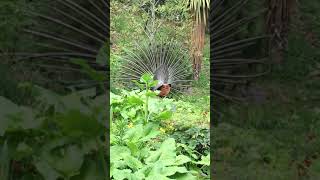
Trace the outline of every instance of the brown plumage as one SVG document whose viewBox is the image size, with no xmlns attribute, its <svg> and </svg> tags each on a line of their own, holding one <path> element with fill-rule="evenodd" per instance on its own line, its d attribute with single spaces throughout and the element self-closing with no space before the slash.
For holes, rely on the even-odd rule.
<svg viewBox="0 0 320 180">
<path fill-rule="evenodd" d="M 160 91 L 159 95 L 160 97 L 164 97 L 168 95 L 170 92 L 171 86 L 168 84 L 164 84 L 160 87 Z"/>
</svg>

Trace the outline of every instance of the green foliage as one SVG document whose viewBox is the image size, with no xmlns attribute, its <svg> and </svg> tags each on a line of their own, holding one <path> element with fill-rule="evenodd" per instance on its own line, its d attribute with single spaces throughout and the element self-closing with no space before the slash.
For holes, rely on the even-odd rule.
<svg viewBox="0 0 320 180">
<path fill-rule="evenodd" d="M 174 112 L 177 105 L 173 99 L 160 99 L 154 95 L 158 92 L 151 92 L 149 89 L 157 84 L 151 75 L 145 74 L 140 79 L 141 84 L 136 82 L 139 87 L 145 90 L 128 91 L 122 90 L 120 94 L 111 94 L 112 123 L 111 128 L 111 175 L 113 179 L 153 179 L 157 178 L 166 179 L 199 179 L 201 175 L 203 167 L 209 169 L 208 152 L 201 156 L 200 152 L 199 158 L 193 158 L 187 153 L 183 154 L 184 148 L 191 149 L 184 145 L 176 142 L 176 140 L 165 135 L 165 123 L 170 121 L 174 116 Z M 208 136 L 204 137 L 208 140 Z M 207 175 L 209 171 L 206 171 Z"/>
<path fill-rule="evenodd" d="M 232 174 L 240 175 L 244 179 L 256 179 L 262 177 L 266 179 L 316 179 L 320 176 L 315 170 L 319 161 L 318 157 L 320 145 L 316 138 L 311 137 L 319 137 L 319 117 L 318 102 L 311 100 L 318 96 L 318 90 L 319 82 L 311 79 L 307 76 L 309 71 L 307 67 L 311 67 L 314 62 L 301 59 L 303 63 L 295 59 L 286 59 L 287 68 L 282 68 L 282 70 L 277 72 L 273 72 L 274 77 L 270 80 L 266 80 L 259 82 L 259 86 L 266 92 L 266 102 L 255 103 L 251 102 L 245 105 L 221 105 L 223 112 L 223 116 L 217 120 L 218 124 L 212 131 L 214 132 L 212 143 L 214 153 L 216 174 L 215 178 L 227 179 L 235 177 Z M 291 46 L 298 46 L 294 40 Z M 300 43 L 306 44 L 306 42 L 301 40 Z M 301 54 L 307 53 L 309 51 L 305 51 Z M 309 166 L 307 161 L 311 161 Z M 295 55 L 302 55 L 298 53 Z"/>
<path fill-rule="evenodd" d="M 53 180 L 60 179 L 107 179 L 105 151 L 107 151 L 105 135 L 106 130 L 105 125 L 105 107 L 106 103 L 103 95 L 92 98 L 95 94 L 95 90 L 91 89 L 75 92 L 63 96 L 38 86 L 28 83 L 24 83 L 18 86 L 32 92 L 32 104 L 28 106 L 19 105 L 4 97 L 0 96 L 0 116 L 1 120 L 0 125 L 0 146 L 2 150 L 0 157 L 3 161 L 1 165 L 1 175 L 7 176 L 16 179 L 36 178 L 37 179 L 49 179 Z M 81 66 L 83 71 L 96 81 L 101 82 L 105 80 L 104 75 L 95 71 L 81 60 L 74 60 L 75 63 Z M 11 167 L 9 170 L 7 166 Z"/>
<path fill-rule="evenodd" d="M 121 57 L 127 49 L 129 50 L 133 50 L 134 42 L 141 42 L 148 38 L 145 32 L 147 24 L 150 23 L 150 12 L 148 12 L 150 7 L 150 0 L 139 0 L 137 1 L 111 1 L 111 22 L 110 26 L 112 47 L 111 50 L 111 73 L 112 77 L 118 77 L 119 67 L 121 63 Z M 185 47 L 189 47 L 189 42 L 191 29 L 191 22 L 188 13 L 187 14 L 188 9 L 184 1 L 168 0 L 155 7 L 156 18 L 155 23 L 157 26 L 156 38 L 161 40 L 166 39 L 174 39 L 178 42 L 182 42 Z M 113 82 L 114 84 L 118 86 L 118 82 Z"/>
<path fill-rule="evenodd" d="M 181 128 L 179 129 L 172 134 L 172 138 L 173 137 L 179 141 L 180 143 L 188 145 L 189 148 L 195 151 L 197 154 L 196 156 L 201 155 L 208 155 L 210 150 L 210 141 L 208 138 L 210 133 L 208 128 L 192 127 L 194 128 L 187 128 L 189 129 Z"/>
<path fill-rule="evenodd" d="M 178 145 L 177 151 L 181 154 L 190 157 L 192 163 L 188 163 L 188 168 L 196 172 L 201 172 L 205 174 L 210 174 L 210 148 L 209 129 L 207 128 L 191 127 L 187 129 L 184 129 L 181 128 L 172 133 L 171 137 L 172 137 L 178 141 L 177 145 Z"/>
<path fill-rule="evenodd" d="M 190 19 L 190 15 L 187 1 L 173 0 L 168 0 L 164 2 L 166 3 L 165 4 L 158 6 L 157 11 L 161 16 L 170 21 L 181 23 L 187 21 Z"/>
<path fill-rule="evenodd" d="M 0 65 L 0 78 L 1 76 L 0 83 L 1 88 L 0 91 L 0 96 L 2 96 L 10 99 L 15 103 L 20 105 L 24 104 L 25 105 L 29 105 L 31 104 L 29 103 L 33 101 L 33 96 L 36 94 L 32 90 L 30 83 L 21 83 L 14 81 L 14 73 L 10 67 L 9 65 L 1 64 Z"/>
<path fill-rule="evenodd" d="M 169 138 L 162 142 L 159 149 L 155 150 L 151 150 L 151 147 L 143 146 L 143 142 L 149 140 L 156 135 L 153 131 L 153 137 L 146 133 L 146 136 L 139 136 L 139 132 L 143 129 L 142 126 L 135 126 L 132 130 L 128 132 L 130 139 L 126 143 L 129 147 L 123 146 L 111 146 L 111 157 L 115 157 L 111 159 L 111 174 L 114 179 L 153 179 L 161 177 L 163 179 L 169 179 L 168 177 L 176 176 L 180 175 L 191 177 L 189 178 L 196 179 L 188 171 L 183 165 L 184 164 L 190 162 L 190 158 L 182 155 L 176 156 L 176 144 L 174 139 Z M 134 147 L 138 144 L 142 146 L 138 147 Z M 131 134 L 133 130 L 136 134 Z M 182 179 L 180 177 L 176 179 Z"/>
<path fill-rule="evenodd" d="M 26 44 L 20 44 L 26 42 L 20 41 L 20 37 L 18 35 L 17 31 L 21 32 L 23 26 L 30 24 L 30 20 L 25 15 L 24 11 L 27 7 L 30 4 L 25 1 L 21 0 L 5 0 L 0 2 L 0 28 L 2 33 L 0 35 L 0 49 L 5 52 L 17 48 L 17 46 L 22 47 L 22 46 L 26 46 Z"/>
<path fill-rule="evenodd" d="M 17 105 L 8 99 L 0 96 L 0 104 L 1 110 L 0 114 L 1 120 L 0 140 L 2 149 L 1 157 L 3 161 L 1 166 L 6 166 L 6 158 L 15 164 L 16 169 L 11 169 L 10 177 L 17 179 L 23 179 L 32 176 L 37 176 L 38 179 L 49 179 L 54 180 L 59 178 L 70 179 L 77 177 L 80 179 L 91 179 L 99 175 L 96 171 L 100 168 L 101 179 L 106 176 L 103 170 L 104 159 L 98 156 L 100 150 L 105 151 L 106 147 L 101 139 L 104 135 L 105 130 L 103 122 L 100 118 L 104 119 L 104 103 L 100 102 L 98 98 L 95 100 L 90 100 L 87 96 L 76 93 L 66 96 L 61 97 L 54 93 L 35 86 L 34 89 L 39 93 L 36 97 L 39 101 L 38 106 L 31 108 Z M 2 172 L 2 175 L 9 174 L 8 169 L 7 172 Z M 7 148 L 11 153 L 7 155 Z"/>
</svg>

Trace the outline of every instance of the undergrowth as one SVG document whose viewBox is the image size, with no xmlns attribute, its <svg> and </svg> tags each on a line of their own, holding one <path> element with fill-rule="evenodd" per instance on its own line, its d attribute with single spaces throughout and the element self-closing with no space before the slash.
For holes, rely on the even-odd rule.
<svg viewBox="0 0 320 180">
<path fill-rule="evenodd" d="M 152 80 L 152 76 L 144 75 L 140 80 L 144 85 L 138 84 L 143 90 L 129 91 L 122 90 L 119 94 L 111 94 L 111 114 L 112 118 L 111 133 L 111 175 L 113 179 L 153 179 L 157 178 L 166 179 L 210 179 L 209 173 L 210 157 L 209 151 L 210 145 L 208 136 L 209 132 L 207 126 L 190 128 L 197 122 L 203 123 L 203 118 L 200 109 L 193 109 L 191 103 L 183 104 L 183 102 L 172 99 L 160 99 L 156 96 L 157 92 L 153 92 L 148 89 L 158 82 Z M 185 122 L 190 120 L 190 124 Z M 196 119 L 199 115 L 199 120 Z M 186 132 L 189 134 L 187 137 Z"/>
</svg>

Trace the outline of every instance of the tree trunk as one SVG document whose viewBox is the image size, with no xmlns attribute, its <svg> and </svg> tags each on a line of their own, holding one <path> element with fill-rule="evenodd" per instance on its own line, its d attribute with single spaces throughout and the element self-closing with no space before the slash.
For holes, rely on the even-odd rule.
<svg viewBox="0 0 320 180">
<path fill-rule="evenodd" d="M 202 62 L 204 45 L 205 35 L 205 23 L 202 21 L 197 23 L 195 20 L 194 23 L 191 39 L 192 46 L 191 47 L 191 56 L 193 68 L 194 79 L 197 80 L 199 79 L 200 75 Z"/>
<path fill-rule="evenodd" d="M 281 64 L 283 61 L 284 52 L 287 48 L 288 44 L 288 37 L 290 17 L 292 15 L 293 9 L 295 6 L 295 0 L 266 0 L 266 4 L 268 8 L 268 11 L 266 17 L 266 25 L 267 33 L 272 36 L 271 37 L 268 43 L 269 51 L 269 53 L 272 59 L 275 64 Z"/>
</svg>

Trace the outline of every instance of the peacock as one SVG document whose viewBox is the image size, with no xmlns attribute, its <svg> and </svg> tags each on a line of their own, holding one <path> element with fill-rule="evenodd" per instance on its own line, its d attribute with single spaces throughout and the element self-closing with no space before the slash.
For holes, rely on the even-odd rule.
<svg viewBox="0 0 320 180">
<path fill-rule="evenodd" d="M 243 100 L 233 93 L 226 90 L 229 85 L 246 85 L 251 78 L 258 77 L 268 73 L 269 70 L 266 58 L 251 58 L 245 57 L 243 51 L 251 47 L 267 37 L 264 35 L 239 39 L 238 35 L 245 28 L 241 28 L 254 20 L 261 12 L 252 17 L 244 17 L 239 19 L 238 15 L 249 0 L 241 0 L 230 6 L 226 0 L 212 0 L 211 3 L 209 23 L 211 52 L 211 65 L 211 74 L 212 86 L 211 91 L 215 96 L 230 100 Z M 179 53 L 182 47 L 172 46 L 171 42 L 168 46 L 163 46 L 155 41 L 155 45 L 146 44 L 138 45 L 134 51 L 127 54 L 121 73 L 124 75 L 123 80 L 131 81 L 136 80 L 144 73 L 151 73 L 160 82 L 153 90 L 161 90 L 159 96 L 166 96 L 170 92 L 171 88 L 180 91 L 187 89 L 192 81 L 190 73 L 190 68 L 188 60 L 182 61 L 180 57 L 188 58 L 183 55 L 183 50 Z M 264 67 L 263 72 L 255 72 L 248 74 L 248 66 L 254 66 L 261 65 Z M 169 60 L 167 53 L 173 54 Z M 172 49 L 177 50 L 173 53 Z M 175 66 L 179 64 L 182 66 Z"/>
<path fill-rule="evenodd" d="M 188 54 L 187 50 L 183 49 L 183 46 L 177 42 L 173 40 L 161 40 L 163 41 L 147 42 L 136 44 L 136 48 L 132 51 L 127 51 L 125 56 L 123 59 L 124 62 L 121 67 L 119 80 L 123 81 L 125 84 L 129 84 L 134 80 L 138 80 L 143 74 L 148 73 L 153 75 L 154 79 L 158 81 L 158 84 L 154 87 L 152 87 L 152 90 L 160 90 L 159 97 L 165 97 L 173 90 L 180 92 L 191 86 L 192 78 L 191 66 L 188 60 Z"/>
<path fill-rule="evenodd" d="M 109 43 L 109 23 L 108 19 L 109 3 L 107 0 L 98 0 L 94 1 L 90 0 L 59 0 L 45 3 L 36 11 L 30 10 L 26 13 L 37 21 L 35 24 L 24 28 L 24 32 L 32 36 L 37 43 L 37 48 L 32 48 L 29 52 L 19 53 L 15 53 L 19 60 L 30 60 L 39 62 L 39 65 L 47 71 L 80 72 L 79 67 L 71 63 L 69 59 L 76 58 L 81 58 L 87 60 L 88 64 L 98 71 L 102 71 L 107 75 L 109 70 L 107 58 Z M 210 91 L 216 96 L 225 99 L 238 99 L 232 92 L 228 92 L 226 86 L 237 84 L 246 84 L 250 78 L 264 75 L 267 71 L 246 74 L 248 65 L 252 66 L 258 64 L 267 65 L 266 58 L 249 58 L 244 55 L 243 51 L 249 48 L 266 36 L 248 37 L 240 40 L 238 35 L 242 30 L 240 27 L 249 23 L 254 17 L 246 17 L 238 18 L 241 10 L 247 2 L 247 0 L 240 0 L 230 6 L 226 3 L 229 0 L 211 0 L 210 5 L 209 25 L 210 39 L 210 62 L 212 86 Z M 136 47 L 130 52 L 126 53 L 119 78 L 125 84 L 129 86 L 133 79 L 138 79 L 145 72 L 152 73 L 159 83 L 152 89 L 161 91 L 159 96 L 164 97 L 174 90 L 183 91 L 190 87 L 192 80 L 192 68 L 186 54 L 188 54 L 179 43 L 172 41 L 147 41 L 137 43 Z M 66 81 L 64 76 L 57 82 L 72 86 L 82 86 L 89 87 L 94 86 L 97 82 L 87 79 L 80 78 L 79 81 L 74 80 Z M 104 59 L 102 64 L 98 59 Z M 44 9 L 43 13 L 40 9 Z"/>
</svg>

